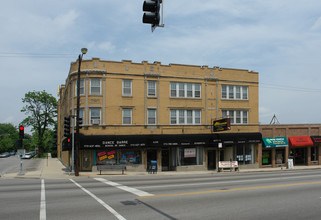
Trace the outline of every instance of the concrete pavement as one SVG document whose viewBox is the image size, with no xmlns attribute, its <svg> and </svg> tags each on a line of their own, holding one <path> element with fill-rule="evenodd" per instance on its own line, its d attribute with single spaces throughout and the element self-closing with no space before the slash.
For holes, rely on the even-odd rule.
<svg viewBox="0 0 321 220">
<path fill-rule="evenodd" d="M 115 172 L 117 171 L 107 172 L 105 171 L 103 175 L 99 175 L 99 171 L 93 172 L 80 172 L 79 177 L 75 177 L 75 175 L 70 173 L 69 169 L 64 166 L 58 158 L 52 158 L 49 155 L 48 159 L 42 159 L 41 163 L 37 170 L 26 172 L 25 170 L 23 175 L 19 175 L 19 173 L 7 173 L 1 176 L 1 178 L 18 178 L 41 179 L 60 179 L 71 178 L 88 177 L 92 177 L 113 175 L 113 176 L 117 175 L 122 176 L 121 171 Z M 125 172 L 125 175 L 129 176 L 136 175 L 168 175 L 191 174 L 204 174 L 217 173 L 217 171 L 191 171 L 183 172 L 169 171 L 164 172 L 159 172 L 156 174 L 149 174 L 146 172 Z M 281 168 L 270 168 L 248 169 L 240 169 L 239 173 L 240 172 L 255 172 L 274 171 L 278 171 L 287 170 L 289 169 L 279 167 Z M 321 164 L 316 166 L 294 166 L 294 169 L 321 169 Z"/>
</svg>

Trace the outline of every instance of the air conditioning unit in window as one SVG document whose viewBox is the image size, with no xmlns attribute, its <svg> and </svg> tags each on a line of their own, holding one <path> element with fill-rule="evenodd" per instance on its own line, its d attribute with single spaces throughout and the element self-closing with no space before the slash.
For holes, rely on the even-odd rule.
<svg viewBox="0 0 321 220">
<path fill-rule="evenodd" d="M 100 123 L 100 119 L 92 119 L 91 122 L 92 125 L 99 125 Z"/>
</svg>

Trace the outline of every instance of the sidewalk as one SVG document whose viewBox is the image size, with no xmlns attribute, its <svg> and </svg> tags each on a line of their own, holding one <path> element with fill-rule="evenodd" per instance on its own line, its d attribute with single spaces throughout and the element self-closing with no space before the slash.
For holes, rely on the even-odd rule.
<svg viewBox="0 0 321 220">
<path fill-rule="evenodd" d="M 15 178 L 38 179 L 66 179 L 70 178 L 91 177 L 106 176 L 110 175 L 115 176 L 117 175 L 122 176 L 145 175 L 172 175 L 193 174 L 216 174 L 218 171 L 195 171 L 179 172 L 173 171 L 159 172 L 156 174 L 149 174 L 146 172 L 125 172 L 125 175 L 123 175 L 119 172 L 112 172 L 109 174 L 99 175 L 99 172 L 80 172 L 79 177 L 75 177 L 75 175 L 70 173 L 68 169 L 64 166 L 58 158 L 53 158 L 52 159 L 50 155 L 48 159 L 42 159 L 41 163 L 38 170 L 34 171 L 26 172 L 24 170 L 24 175 L 19 175 L 19 173 L 8 173 L 1 176 L 1 178 Z M 247 169 L 240 169 L 239 173 L 240 172 L 257 172 L 280 171 L 289 171 L 289 169 L 278 167 L 280 168 L 269 168 Z M 316 166 L 294 166 L 294 170 L 311 169 L 321 169 L 321 164 Z M 222 173 L 229 172 L 226 171 Z"/>
</svg>

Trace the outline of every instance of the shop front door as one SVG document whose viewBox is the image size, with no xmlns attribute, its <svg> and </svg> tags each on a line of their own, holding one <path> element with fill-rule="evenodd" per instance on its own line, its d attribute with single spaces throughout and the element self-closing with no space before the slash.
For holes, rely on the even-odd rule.
<svg viewBox="0 0 321 220">
<path fill-rule="evenodd" d="M 167 171 L 171 170 L 169 168 L 169 151 L 167 148 L 166 150 L 162 150 L 162 171 Z"/>
<path fill-rule="evenodd" d="M 207 152 L 208 158 L 208 165 L 207 163 L 208 167 L 208 170 L 215 170 L 216 168 L 216 151 L 214 150 L 208 150 L 208 154 Z"/>
<path fill-rule="evenodd" d="M 294 165 L 306 165 L 307 163 L 307 148 L 295 148 L 294 151 Z"/>
</svg>

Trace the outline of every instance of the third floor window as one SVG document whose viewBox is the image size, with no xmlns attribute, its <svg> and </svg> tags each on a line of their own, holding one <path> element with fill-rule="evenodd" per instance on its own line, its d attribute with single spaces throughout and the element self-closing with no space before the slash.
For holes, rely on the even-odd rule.
<svg viewBox="0 0 321 220">
<path fill-rule="evenodd" d="M 222 85 L 221 88 L 221 95 L 222 99 L 247 100 L 248 98 L 248 86 L 228 85 Z"/>
<path fill-rule="evenodd" d="M 123 81 L 123 96 L 132 96 L 132 80 L 126 80 L 128 79 L 124 80 Z"/>
</svg>

